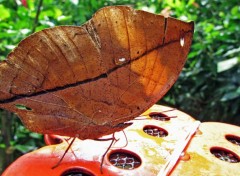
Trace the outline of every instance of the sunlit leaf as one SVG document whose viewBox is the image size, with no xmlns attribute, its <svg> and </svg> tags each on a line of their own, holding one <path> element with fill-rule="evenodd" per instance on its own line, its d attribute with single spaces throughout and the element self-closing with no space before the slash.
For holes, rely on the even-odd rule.
<svg viewBox="0 0 240 176">
<path fill-rule="evenodd" d="M 0 5 L 0 23 L 3 19 L 4 20 L 10 17 L 10 11 L 1 4 Z"/>
<path fill-rule="evenodd" d="M 236 65 L 240 63 L 238 58 L 236 57 L 233 58 L 219 62 L 218 61 L 217 68 L 217 72 L 222 72 L 230 69 Z"/>
<path fill-rule="evenodd" d="M 230 55 L 240 53 L 240 46 L 239 48 L 235 48 L 227 51 L 223 56 L 225 57 Z"/>
<path fill-rule="evenodd" d="M 61 21 L 66 21 L 71 19 L 73 17 L 71 16 L 66 16 L 62 15 L 56 18 L 58 19 L 56 20 Z"/>
</svg>

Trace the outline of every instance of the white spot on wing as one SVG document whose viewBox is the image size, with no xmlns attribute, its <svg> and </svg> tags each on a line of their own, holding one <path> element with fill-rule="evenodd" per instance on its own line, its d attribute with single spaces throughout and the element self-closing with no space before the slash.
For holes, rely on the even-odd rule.
<svg viewBox="0 0 240 176">
<path fill-rule="evenodd" d="M 185 42 L 184 39 L 185 38 L 180 38 L 180 43 L 181 47 L 183 47 Z"/>
<path fill-rule="evenodd" d="M 115 59 L 115 64 L 117 65 L 121 65 L 125 63 L 126 61 L 127 63 L 127 59 L 123 57 Z"/>
<path fill-rule="evenodd" d="M 124 58 L 119 58 L 119 62 L 125 62 L 127 60 Z"/>
</svg>

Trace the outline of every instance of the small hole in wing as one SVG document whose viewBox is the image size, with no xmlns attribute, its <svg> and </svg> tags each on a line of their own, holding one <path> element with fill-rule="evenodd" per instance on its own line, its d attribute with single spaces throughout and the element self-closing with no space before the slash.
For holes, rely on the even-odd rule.
<svg viewBox="0 0 240 176">
<path fill-rule="evenodd" d="M 33 110 L 29 107 L 21 104 L 15 104 L 15 107 L 20 110 L 32 111 L 30 110 Z"/>
<path fill-rule="evenodd" d="M 185 43 L 183 36 L 181 39 L 180 37 L 180 43 L 181 47 L 183 47 Z"/>
</svg>

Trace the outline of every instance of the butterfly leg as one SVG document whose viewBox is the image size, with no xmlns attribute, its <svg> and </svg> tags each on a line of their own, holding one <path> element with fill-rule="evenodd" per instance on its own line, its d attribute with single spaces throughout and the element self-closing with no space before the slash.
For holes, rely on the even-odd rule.
<svg viewBox="0 0 240 176">
<path fill-rule="evenodd" d="M 114 142 L 115 140 L 115 142 L 119 140 L 120 139 L 116 139 L 115 137 L 115 133 L 113 133 L 112 138 L 109 138 L 109 140 L 112 140 L 110 144 L 105 152 L 102 156 L 100 167 L 100 171 L 102 175 L 103 173 L 103 169 L 102 171 L 104 159 L 106 155 L 112 146 Z"/>
<path fill-rule="evenodd" d="M 55 165 L 51 168 L 54 169 L 59 166 L 66 154 L 71 147 L 73 143 L 77 137 L 74 137 L 68 146 L 64 153 L 60 159 L 56 164 L 57 165 Z"/>
</svg>

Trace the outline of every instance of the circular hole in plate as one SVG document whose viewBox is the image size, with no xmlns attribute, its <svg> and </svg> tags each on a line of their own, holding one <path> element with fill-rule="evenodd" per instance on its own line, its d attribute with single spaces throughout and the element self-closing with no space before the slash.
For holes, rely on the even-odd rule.
<svg viewBox="0 0 240 176">
<path fill-rule="evenodd" d="M 155 126 L 151 125 L 148 125 L 144 127 L 143 130 L 143 131 L 149 135 L 156 137 L 165 137 L 169 134 L 168 133 L 165 129 Z"/>
<path fill-rule="evenodd" d="M 238 155 L 231 151 L 227 149 L 219 147 L 212 147 L 210 150 L 211 153 L 217 158 L 223 161 L 229 162 L 232 163 L 236 163 L 240 162 L 240 160 L 238 156 Z"/>
<path fill-rule="evenodd" d="M 93 174 L 86 170 L 81 168 L 72 168 L 68 169 L 61 174 L 61 176 L 95 176 Z"/>
<path fill-rule="evenodd" d="M 132 152 L 125 150 L 116 150 L 112 152 L 111 152 L 108 158 L 109 162 L 114 166 L 119 168 L 127 170 L 131 170 L 137 168 L 141 165 L 141 158 L 136 154 Z"/>
<path fill-rule="evenodd" d="M 169 121 L 170 119 L 168 116 L 162 113 L 158 112 L 153 112 L 148 115 L 153 119 L 163 121 Z"/>
<path fill-rule="evenodd" d="M 239 146 L 240 146 L 240 137 L 233 135 L 226 135 L 225 138 L 230 142 Z"/>
</svg>

